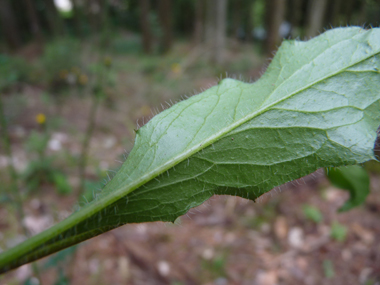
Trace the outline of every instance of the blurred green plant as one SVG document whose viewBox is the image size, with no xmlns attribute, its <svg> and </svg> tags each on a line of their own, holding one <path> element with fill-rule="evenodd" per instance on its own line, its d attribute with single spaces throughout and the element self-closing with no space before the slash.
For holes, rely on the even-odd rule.
<svg viewBox="0 0 380 285">
<path fill-rule="evenodd" d="M 369 161 L 364 164 L 364 169 L 368 171 L 369 173 L 373 173 L 378 174 L 380 173 L 380 162 L 376 161 Z"/>
<path fill-rule="evenodd" d="M 47 43 L 45 47 L 44 52 L 41 59 L 47 74 L 53 77 L 57 76 L 62 70 L 68 70 L 79 65 L 80 61 L 80 49 L 79 40 L 72 38 L 61 38 Z"/>
<path fill-rule="evenodd" d="M 141 43 L 141 39 L 137 37 L 126 37 L 122 35 L 117 35 L 119 36 L 114 37 L 111 39 L 110 48 L 110 52 L 113 54 L 140 54 L 142 49 Z"/>
<path fill-rule="evenodd" d="M 223 255 L 219 255 L 221 256 L 215 256 L 215 257 L 208 260 L 203 259 L 201 264 L 202 268 L 202 271 L 208 275 L 209 276 L 204 276 L 208 279 L 214 279 L 220 277 L 225 277 L 227 276 L 226 269 L 226 263 L 227 261 L 225 256 Z"/>
<path fill-rule="evenodd" d="M 79 200 L 79 204 L 85 204 L 90 202 L 95 199 L 96 195 L 100 193 L 101 185 L 102 185 L 100 182 L 94 181 L 89 180 L 85 179 L 84 184 L 84 190 L 81 197 L 79 197 L 80 201 Z"/>
<path fill-rule="evenodd" d="M 42 160 L 31 161 L 28 165 L 25 171 L 21 177 L 26 184 L 27 188 L 31 191 L 36 191 L 40 189 L 42 185 L 47 184 L 53 185 L 59 194 L 66 195 L 72 193 L 72 188 L 69 183 L 66 175 L 58 169 L 53 166 L 54 157 L 49 157 Z"/>
<path fill-rule="evenodd" d="M 332 238 L 339 242 L 344 242 L 346 238 L 348 230 L 346 229 L 348 228 L 336 221 L 331 225 L 330 235 Z"/>
<path fill-rule="evenodd" d="M 15 85 L 20 83 L 24 83 L 30 81 L 31 71 L 32 67 L 24 59 L 13 56 L 6 55 L 4 54 L 0 54 L 0 92 L 3 92 Z"/>
<path fill-rule="evenodd" d="M 45 184 L 49 184 L 53 185 L 59 194 L 66 195 L 72 193 L 72 188 L 69 183 L 67 177 L 64 173 L 54 166 L 55 156 L 46 156 L 46 151 L 50 137 L 46 124 L 46 118 L 44 114 L 37 114 L 36 120 L 42 128 L 42 132 L 32 131 L 28 139 L 25 144 L 25 147 L 30 154 L 37 154 L 35 158 L 30 161 L 26 169 L 22 175 L 21 178 L 25 183 L 27 187 L 30 191 L 35 191 Z"/>
<path fill-rule="evenodd" d="M 335 275 L 334 266 L 331 260 L 324 260 L 323 263 L 323 269 L 325 277 L 326 278 L 333 278 Z"/>
<path fill-rule="evenodd" d="M 179 281 L 174 281 L 170 284 L 173 285 L 183 285 L 185 284 Z"/>
<path fill-rule="evenodd" d="M 257 214 L 252 217 L 247 217 L 249 218 L 244 219 L 244 223 L 245 223 L 247 227 L 252 227 L 250 228 L 258 229 L 263 225 L 272 223 L 276 217 L 277 213 L 277 207 L 279 204 L 280 200 L 275 198 L 268 201 L 268 202 L 265 207 L 259 208 Z"/>
<path fill-rule="evenodd" d="M 59 268 L 58 271 L 58 275 L 56 280 L 54 284 L 55 285 L 69 285 L 71 284 L 70 280 L 65 274 L 62 268 Z"/>
<path fill-rule="evenodd" d="M 256 27 L 263 27 L 265 24 L 265 18 L 264 20 L 265 14 L 265 0 L 256 0 L 251 8 L 252 9 L 253 17 L 253 26 Z"/>
<path fill-rule="evenodd" d="M 20 222 L 20 224 L 25 235 L 27 235 L 28 231 L 21 221 L 23 220 L 24 216 L 23 201 L 23 197 L 21 192 L 19 188 L 19 175 L 16 170 L 14 164 L 13 153 L 11 147 L 11 142 L 10 137 L 8 131 L 8 121 L 4 111 L 3 101 L 2 94 L 0 94 L 0 120 L 2 145 L 4 149 L 6 155 L 8 159 L 8 169 L 10 180 L 10 186 L 3 185 L 2 189 L 2 200 L 7 201 L 12 201 L 12 203 L 16 208 L 17 213 L 17 217 Z"/>
<path fill-rule="evenodd" d="M 23 284 L 24 285 L 39 285 L 40 283 L 40 282 L 36 277 L 32 276 L 32 277 L 27 278 Z"/>
<path fill-rule="evenodd" d="M 97 79 L 92 91 L 92 103 L 90 108 L 90 112 L 88 118 L 88 124 L 86 129 L 78 162 L 78 168 L 79 172 L 80 184 L 78 192 L 78 199 L 81 199 L 81 197 L 86 190 L 85 183 L 86 183 L 85 174 L 85 169 L 87 165 L 88 158 L 89 146 L 95 128 L 97 111 L 101 103 L 107 96 L 107 87 L 113 84 L 112 80 L 109 76 L 112 63 L 112 58 L 108 56 L 102 56 L 99 62 L 94 69 L 95 74 Z"/>
<path fill-rule="evenodd" d="M 378 279 L 376 278 L 374 279 L 370 278 L 370 279 L 365 281 L 363 284 L 366 285 L 374 285 L 378 284 Z"/>
<path fill-rule="evenodd" d="M 46 270 L 47 269 L 51 268 L 60 267 L 66 262 L 70 260 L 70 258 L 74 255 L 77 250 L 77 246 L 73 246 L 55 254 L 48 258 L 47 262 L 44 265 L 42 269 Z"/>
<path fill-rule="evenodd" d="M 41 158 L 45 155 L 45 151 L 47 147 L 50 137 L 44 130 L 42 133 L 35 130 L 32 130 L 28 138 L 25 143 L 25 147 L 27 151 L 33 153 L 37 153 L 40 158 Z M 38 118 L 38 114 L 36 117 Z"/>
<path fill-rule="evenodd" d="M 23 222 L 25 216 L 23 204 L 23 196 L 19 187 L 20 178 L 15 168 L 13 160 L 13 155 L 11 147 L 11 142 L 8 131 L 8 125 L 7 118 L 4 112 L 4 110 L 2 94 L 0 92 L 0 119 L 1 133 L 2 143 L 6 154 L 8 158 L 8 170 L 11 182 L 9 189 L 6 193 L 1 193 L 1 199 L 10 200 L 16 209 L 18 221 L 23 233 L 26 237 L 30 237 L 30 233 Z M 37 277 L 37 281 L 41 280 L 37 263 L 32 263 L 32 268 L 34 273 Z M 3 184 L 3 188 L 9 188 L 4 185 Z"/>
<path fill-rule="evenodd" d="M 71 87 L 81 87 L 86 85 L 89 79 L 87 74 L 84 70 L 82 66 L 81 56 L 82 50 L 78 40 L 71 38 L 60 38 L 62 39 L 57 39 L 46 44 L 40 63 L 42 64 L 40 65 L 42 75 L 39 79 L 41 83 L 46 84 L 51 92 L 54 92 L 54 95 L 58 96 L 61 92 L 66 90 Z"/>
<path fill-rule="evenodd" d="M 323 219 L 323 216 L 320 210 L 317 208 L 313 206 L 309 205 L 303 205 L 302 209 L 304 214 L 307 219 L 316 223 L 320 223 Z"/>
<path fill-rule="evenodd" d="M 337 168 L 327 168 L 325 171 L 328 178 L 332 184 L 336 187 L 340 188 L 349 192 L 350 196 L 349 200 L 339 209 L 340 212 L 347 211 L 364 203 L 366 198 L 370 191 L 370 181 L 369 176 L 366 170 L 362 167 L 358 165 L 353 165 Z"/>
</svg>

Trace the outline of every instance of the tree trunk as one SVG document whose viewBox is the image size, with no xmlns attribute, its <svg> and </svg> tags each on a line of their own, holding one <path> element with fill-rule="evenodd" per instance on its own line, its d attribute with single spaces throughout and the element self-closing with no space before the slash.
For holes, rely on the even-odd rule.
<svg viewBox="0 0 380 285">
<path fill-rule="evenodd" d="M 199 45 L 202 41 L 203 20 L 204 15 L 204 2 L 201 0 L 196 0 L 195 3 L 195 15 L 194 24 L 193 37 L 193 41 L 194 45 Z"/>
<path fill-rule="evenodd" d="M 216 7 L 215 15 L 216 13 L 215 32 L 215 48 L 213 52 L 213 58 L 214 62 L 218 64 L 222 64 L 224 60 L 224 52 L 226 40 L 226 16 L 227 0 L 217 0 L 215 9 Z"/>
<path fill-rule="evenodd" d="M 329 3 L 331 5 L 328 10 L 328 23 L 334 27 L 336 27 L 340 25 L 341 23 L 340 16 L 342 4 L 342 0 L 335 0 Z"/>
<path fill-rule="evenodd" d="M 0 19 L 2 31 L 5 37 L 6 41 L 8 45 L 11 49 L 16 49 L 20 47 L 21 43 L 19 30 L 14 15 L 13 10 L 12 10 L 8 0 L 0 0 Z"/>
<path fill-rule="evenodd" d="M 84 6 L 87 11 L 88 18 L 90 25 L 90 29 L 96 33 L 102 30 L 102 17 L 104 10 L 104 1 L 98 0 L 92 0 L 87 2 L 89 4 Z"/>
<path fill-rule="evenodd" d="M 152 49 L 152 40 L 150 28 L 149 17 L 149 0 L 139 0 L 140 10 L 140 21 L 142 36 L 142 40 L 143 48 L 144 52 L 148 54 L 151 53 Z"/>
<path fill-rule="evenodd" d="M 85 16 L 83 12 L 83 7 L 78 3 L 81 3 L 77 0 L 72 0 L 73 8 L 73 23 L 74 29 L 76 36 L 80 37 L 84 35 L 83 18 L 84 20 Z"/>
<path fill-rule="evenodd" d="M 253 22 L 252 11 L 252 7 L 254 4 L 255 0 L 250 0 L 244 2 L 245 9 L 243 9 L 242 13 L 244 32 L 245 30 L 245 39 L 248 43 L 249 42 L 252 40 Z"/>
<path fill-rule="evenodd" d="M 171 0 L 160 0 L 158 3 L 160 21 L 163 33 L 161 40 L 161 45 L 162 51 L 163 53 L 167 53 L 170 49 L 172 45 L 172 23 L 171 4 Z"/>
<path fill-rule="evenodd" d="M 355 1 L 353 0 L 345 0 L 344 5 L 345 11 L 344 11 L 346 23 L 345 21 L 344 25 L 351 24 L 352 16 L 354 9 Z"/>
<path fill-rule="evenodd" d="M 361 1 L 360 4 L 360 11 L 358 17 L 358 25 L 363 26 L 366 24 L 366 19 L 367 5 L 366 1 Z"/>
<path fill-rule="evenodd" d="M 239 37 L 239 31 L 242 25 L 242 13 L 243 15 L 242 8 L 242 0 L 234 0 L 231 7 L 230 5 L 230 7 L 232 10 L 232 22 L 231 29 L 233 38 L 234 37 Z"/>
<path fill-rule="evenodd" d="M 215 16 L 216 6 L 217 0 L 207 0 L 205 4 L 206 6 L 205 20 L 204 33 L 204 40 L 208 45 L 212 45 L 215 39 L 215 26 L 216 20 Z"/>
<path fill-rule="evenodd" d="M 323 27 L 323 23 L 327 1 L 328 0 L 311 0 L 309 6 L 308 16 L 308 20 L 306 36 L 308 37 L 312 37 L 317 36 Z"/>
<path fill-rule="evenodd" d="M 29 20 L 31 32 L 38 40 L 41 40 L 42 39 L 42 35 L 39 22 L 35 8 L 33 4 L 33 1 L 29 0 L 24 0 L 24 1 L 26 8 L 27 14 L 29 18 Z"/>
<path fill-rule="evenodd" d="M 298 28 L 300 26 L 302 14 L 302 0 L 292 0 L 291 2 L 290 22 L 292 26 L 292 29 Z"/>
<path fill-rule="evenodd" d="M 284 19 L 285 13 L 286 4 L 286 0 L 266 0 L 266 15 L 267 37 L 265 43 L 266 54 L 270 54 L 277 49 L 277 44 L 280 42 L 279 31 L 280 26 Z"/>
<path fill-rule="evenodd" d="M 58 12 L 53 0 L 44 0 L 46 16 L 47 22 L 48 20 L 49 27 L 52 33 L 56 36 L 63 35 L 64 31 L 64 24 L 61 17 Z"/>
</svg>

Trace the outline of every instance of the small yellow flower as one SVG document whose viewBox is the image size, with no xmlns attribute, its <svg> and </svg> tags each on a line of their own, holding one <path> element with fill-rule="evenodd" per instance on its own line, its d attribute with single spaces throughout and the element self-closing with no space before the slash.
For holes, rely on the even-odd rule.
<svg viewBox="0 0 380 285">
<path fill-rule="evenodd" d="M 180 74 L 182 71 L 181 65 L 177 63 L 175 63 L 171 65 L 171 71 L 175 74 Z"/>
<path fill-rule="evenodd" d="M 78 79 L 78 82 L 82 85 L 86 85 L 88 81 L 88 78 L 86 74 L 81 74 Z"/>
<path fill-rule="evenodd" d="M 107 56 L 106 56 L 103 61 L 103 63 L 106 67 L 110 67 L 112 65 L 112 61 L 111 57 Z"/>
<path fill-rule="evenodd" d="M 59 77 L 62 79 L 66 79 L 66 78 L 68 75 L 68 71 L 64 69 L 65 70 L 61 70 L 59 73 Z"/>
<path fill-rule="evenodd" d="M 35 119 L 37 123 L 41 125 L 45 123 L 46 121 L 46 116 L 42 113 L 40 113 L 36 115 Z"/>
<path fill-rule="evenodd" d="M 78 67 L 73 67 L 72 69 L 71 67 L 71 72 L 77 75 L 78 75 L 82 72 L 81 71 Z"/>
</svg>

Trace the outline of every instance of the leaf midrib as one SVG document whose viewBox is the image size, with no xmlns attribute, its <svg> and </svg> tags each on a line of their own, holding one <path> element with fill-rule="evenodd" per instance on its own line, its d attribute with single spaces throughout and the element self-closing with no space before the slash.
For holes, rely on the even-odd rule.
<svg viewBox="0 0 380 285">
<path fill-rule="evenodd" d="M 104 197 L 103 200 L 107 198 L 112 202 L 106 204 L 111 204 L 121 198 L 130 193 L 142 185 L 178 164 L 204 148 L 210 145 L 226 134 L 248 121 L 270 109 L 277 104 L 282 102 L 303 91 L 320 82 L 343 72 L 347 69 L 374 56 L 380 52 L 375 52 L 347 66 L 336 72 L 334 72 L 310 83 L 302 88 L 295 91 L 287 96 L 276 101 L 248 115 L 233 123 L 229 126 L 222 129 L 201 142 L 166 162 L 152 171 L 144 175 L 136 182 L 125 186 L 118 189 Z M 290 76 L 268 95 L 267 99 L 283 84 L 293 77 Z M 340 42 L 334 45 L 342 43 Z"/>
</svg>

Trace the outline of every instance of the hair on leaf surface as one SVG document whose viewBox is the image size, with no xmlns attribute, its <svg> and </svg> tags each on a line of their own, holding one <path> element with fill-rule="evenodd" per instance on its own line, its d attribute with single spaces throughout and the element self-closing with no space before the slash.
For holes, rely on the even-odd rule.
<svg viewBox="0 0 380 285">
<path fill-rule="evenodd" d="M 302 102 L 307 101 L 313 96 L 317 99 L 322 97 L 311 87 L 331 80 L 333 87 L 346 88 L 349 94 L 348 84 L 352 74 L 344 74 L 345 70 L 354 64 L 360 64 L 380 51 L 380 44 L 376 32 L 366 34 L 377 44 L 370 53 L 358 52 L 359 56 L 353 62 L 351 49 L 365 48 L 358 41 L 366 42 L 358 28 L 341 30 L 342 37 L 337 37 L 337 33 L 327 32 L 323 39 L 300 45 L 282 45 L 275 56 L 286 55 L 284 63 L 275 58 L 265 77 L 249 86 L 229 78 L 221 80 L 216 87 L 185 102 L 181 102 L 164 113 L 170 117 L 160 114 L 146 125 L 143 117 L 144 128 L 138 131 L 134 148 L 118 174 L 107 185 L 100 194 L 101 203 L 91 203 L 56 227 L 30 242 L 23 243 L 23 251 L 13 251 L 14 267 L 21 265 L 20 258 L 34 259 L 30 255 L 43 257 L 38 247 L 43 246 L 51 249 L 51 245 L 62 246 L 56 236 L 64 232 L 65 242 L 78 243 L 84 240 L 88 231 L 103 232 L 126 223 L 157 221 L 174 221 L 179 215 L 185 215 L 188 210 L 202 204 L 205 208 L 216 199 L 213 195 L 227 194 L 260 201 L 287 189 L 300 187 L 304 180 L 283 184 L 312 172 L 321 167 L 357 164 L 373 158 L 373 140 L 372 121 L 356 121 L 351 117 L 333 115 L 326 125 L 315 113 L 329 114 L 330 110 L 335 110 L 334 104 L 328 105 L 328 112 L 321 108 L 322 104 L 314 104 L 317 110 L 310 114 L 302 111 Z M 379 98 L 377 81 L 371 81 L 371 100 L 378 104 Z M 294 111 L 296 120 L 286 121 L 289 110 Z M 331 64 L 331 53 L 340 57 L 338 64 Z M 297 61 L 293 52 L 303 55 L 305 61 Z M 369 105 L 372 109 L 361 108 L 364 115 L 373 111 L 373 105 Z M 278 71 L 283 64 L 287 64 L 284 73 L 279 75 Z M 349 142 L 354 131 L 357 142 Z M 368 120 L 379 121 L 377 117 L 367 116 Z M 117 220 L 113 219 L 117 211 L 121 212 Z M 326 45 L 326 38 L 336 45 Z M 363 93 L 356 92 L 361 98 L 366 99 Z M 171 107 L 174 101 L 170 100 L 166 104 Z M 3 253 L 0 257 L 0 272 L 2 263 Z M 311 52 L 311 46 L 316 48 Z"/>
</svg>

